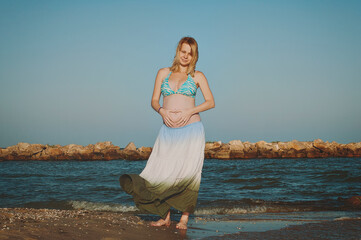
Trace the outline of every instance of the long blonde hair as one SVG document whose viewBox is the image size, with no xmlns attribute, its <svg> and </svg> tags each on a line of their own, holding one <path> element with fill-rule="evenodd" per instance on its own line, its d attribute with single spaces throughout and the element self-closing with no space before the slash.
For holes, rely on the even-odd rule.
<svg viewBox="0 0 361 240">
<path fill-rule="evenodd" d="M 179 71 L 180 66 L 179 68 L 180 63 L 179 58 L 179 53 L 181 49 L 183 43 L 184 43 L 188 44 L 191 48 L 191 52 L 192 58 L 187 70 L 187 74 L 190 74 L 193 78 L 194 76 L 196 64 L 198 60 L 198 45 L 195 39 L 191 37 L 183 37 L 179 42 L 176 50 L 176 54 L 174 58 L 172 66 L 170 67 L 170 71 L 175 72 Z"/>
</svg>

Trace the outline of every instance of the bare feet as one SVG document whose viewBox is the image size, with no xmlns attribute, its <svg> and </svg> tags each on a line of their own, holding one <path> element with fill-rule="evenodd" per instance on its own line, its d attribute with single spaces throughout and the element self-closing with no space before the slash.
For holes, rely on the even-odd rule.
<svg viewBox="0 0 361 240">
<path fill-rule="evenodd" d="M 152 226 L 158 226 L 156 227 L 163 226 L 170 226 L 171 222 L 170 217 L 170 212 L 169 210 L 165 219 L 162 219 L 162 218 L 155 222 L 153 221 L 149 224 Z"/>
<path fill-rule="evenodd" d="M 170 226 L 171 222 L 172 221 L 165 219 L 167 220 L 161 219 L 159 219 L 159 220 L 155 222 L 153 221 L 149 224 L 152 226 Z"/>
<path fill-rule="evenodd" d="M 181 218 L 179 222 L 176 226 L 177 229 L 187 229 L 187 225 L 189 216 L 189 212 L 183 212 Z"/>
<path fill-rule="evenodd" d="M 179 229 L 187 229 L 187 221 L 183 221 L 181 220 L 180 222 L 176 224 L 176 228 Z"/>
</svg>

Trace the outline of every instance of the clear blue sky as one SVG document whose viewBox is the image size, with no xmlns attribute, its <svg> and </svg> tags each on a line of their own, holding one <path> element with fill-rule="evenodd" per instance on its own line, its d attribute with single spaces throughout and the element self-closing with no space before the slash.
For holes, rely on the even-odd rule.
<svg viewBox="0 0 361 240">
<path fill-rule="evenodd" d="M 102 141 L 111 141 L 122 148 L 132 140 L 137 146 L 152 146 L 162 123 L 161 118 L 150 106 L 155 77 L 159 68 L 170 66 L 179 40 L 184 36 L 193 36 L 198 42 L 200 55 L 197 67 L 207 77 L 216 102 L 216 108 L 200 114 L 205 127 L 207 141 L 219 140 L 226 142 L 236 139 L 243 141 L 311 141 L 318 138 L 344 143 L 361 141 L 361 1 L 208 1 L 56 1 L 0 0 L 0 147 L 5 147 L 22 142 L 65 145 L 72 143 L 85 145 Z M 196 104 L 202 103 L 203 98 L 199 88 Z"/>
</svg>

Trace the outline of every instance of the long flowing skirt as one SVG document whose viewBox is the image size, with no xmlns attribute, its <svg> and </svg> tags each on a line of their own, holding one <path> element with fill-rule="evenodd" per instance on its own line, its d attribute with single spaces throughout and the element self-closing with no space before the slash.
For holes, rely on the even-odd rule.
<svg viewBox="0 0 361 240">
<path fill-rule="evenodd" d="M 193 213 L 195 209 L 198 195 L 204 158 L 205 138 L 203 123 L 198 121 L 179 128 L 170 128 L 163 124 L 160 129 L 151 154 L 144 169 L 139 175 L 135 174 L 125 174 L 121 176 L 119 180 L 121 186 L 125 192 L 132 195 L 135 203 L 138 208 L 143 211 L 161 216 L 165 218 L 171 206 L 172 207 L 183 212 L 188 212 Z"/>
</svg>

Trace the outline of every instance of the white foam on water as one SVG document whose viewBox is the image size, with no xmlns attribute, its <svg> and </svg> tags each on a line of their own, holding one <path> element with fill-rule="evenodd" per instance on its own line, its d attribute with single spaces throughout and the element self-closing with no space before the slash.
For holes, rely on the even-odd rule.
<svg viewBox="0 0 361 240">
<path fill-rule="evenodd" d="M 238 207 L 228 208 L 222 207 L 200 208 L 196 209 L 195 213 L 193 214 L 198 215 L 208 215 L 239 214 L 260 213 L 272 213 L 293 212 L 297 212 L 304 211 L 304 209 L 300 209 L 296 207 L 292 207 L 272 206 L 268 206 L 262 205 L 264 206 L 260 206 Z"/>
<path fill-rule="evenodd" d="M 260 206 L 262 207 L 244 208 L 237 207 L 233 208 L 201 208 L 196 210 L 194 214 L 197 215 L 207 215 L 234 214 L 238 214 L 257 213 L 264 213 L 268 211 L 268 208 L 264 206 Z"/>
<path fill-rule="evenodd" d="M 70 203 L 74 209 L 90 210 L 97 211 L 103 211 L 122 212 L 132 212 L 139 211 L 137 210 L 139 209 L 134 206 L 130 206 L 118 204 L 111 204 L 94 202 L 82 201 L 70 201 Z"/>
<path fill-rule="evenodd" d="M 361 220 L 361 217 L 339 217 L 334 219 L 336 221 L 353 220 Z"/>
</svg>

